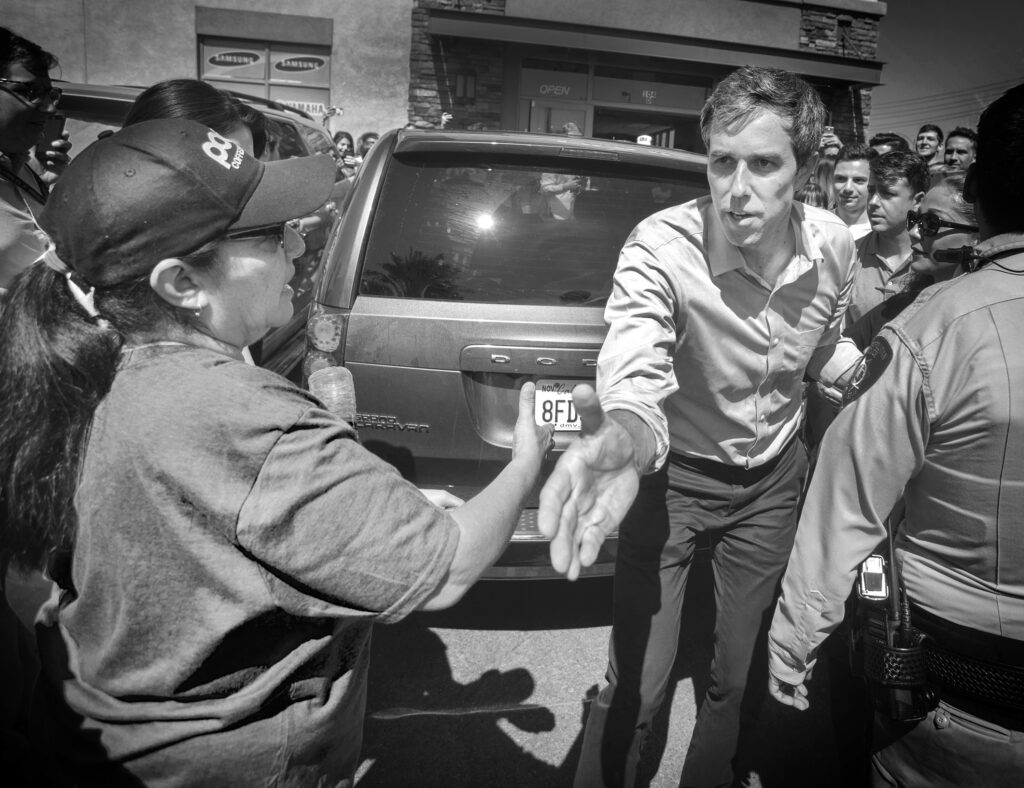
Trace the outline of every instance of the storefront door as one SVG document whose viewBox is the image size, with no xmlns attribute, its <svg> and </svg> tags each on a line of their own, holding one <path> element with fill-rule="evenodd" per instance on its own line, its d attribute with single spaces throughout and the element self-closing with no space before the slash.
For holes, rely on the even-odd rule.
<svg viewBox="0 0 1024 788">
<path fill-rule="evenodd" d="M 645 135 L 651 137 L 653 146 L 704 152 L 704 146 L 700 136 L 698 118 L 690 114 L 685 114 L 604 107 L 599 106 L 594 109 L 592 137 L 597 138 L 630 141 L 635 142 L 639 136 Z"/>
<path fill-rule="evenodd" d="M 593 109 L 588 106 L 582 106 L 577 102 L 562 102 L 539 100 L 530 100 L 529 130 L 535 132 L 560 133 L 564 125 L 569 122 L 575 123 L 582 133 L 586 136 L 590 136 L 592 123 L 591 118 Z"/>
</svg>

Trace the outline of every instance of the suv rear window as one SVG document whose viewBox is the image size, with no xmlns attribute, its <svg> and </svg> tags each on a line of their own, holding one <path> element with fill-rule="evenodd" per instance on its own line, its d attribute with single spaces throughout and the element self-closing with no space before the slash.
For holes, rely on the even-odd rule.
<svg viewBox="0 0 1024 788">
<path fill-rule="evenodd" d="M 359 288 L 361 294 L 402 298 L 452 300 L 472 302 L 578 306 L 603 304 L 608 296 L 620 249 L 633 227 L 643 218 L 662 209 L 707 193 L 706 179 L 701 174 L 681 172 L 671 178 L 626 177 L 600 169 L 563 168 L 526 166 L 502 163 L 459 166 L 394 159 L 390 163 L 369 236 Z M 568 211 L 552 202 L 558 197 L 544 192 L 541 185 L 563 183 L 571 176 L 579 178 L 580 188 Z"/>
</svg>

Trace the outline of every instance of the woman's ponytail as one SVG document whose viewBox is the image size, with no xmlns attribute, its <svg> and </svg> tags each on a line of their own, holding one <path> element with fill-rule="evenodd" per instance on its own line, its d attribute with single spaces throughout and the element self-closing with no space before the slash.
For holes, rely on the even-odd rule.
<svg viewBox="0 0 1024 788">
<path fill-rule="evenodd" d="M 37 569 L 44 566 L 51 551 L 72 546 L 76 527 L 74 496 L 81 456 L 95 409 L 109 390 L 115 374 L 123 340 L 119 333 L 89 317 L 73 298 L 62 275 L 39 263 L 21 272 L 9 292 L 0 317 L 0 563 L 11 563 L 23 569 Z"/>
</svg>

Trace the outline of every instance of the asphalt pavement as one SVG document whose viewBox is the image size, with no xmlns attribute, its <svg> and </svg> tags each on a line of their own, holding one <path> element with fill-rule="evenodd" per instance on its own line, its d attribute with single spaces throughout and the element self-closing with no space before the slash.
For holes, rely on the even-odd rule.
<svg viewBox="0 0 1024 788">
<path fill-rule="evenodd" d="M 377 627 L 374 637 L 363 759 L 356 781 L 359 788 L 418 786 L 462 786 L 469 787 L 571 786 L 590 702 L 604 678 L 611 618 L 611 578 L 576 581 L 512 581 L 479 583 L 455 608 L 439 613 L 419 613 L 396 625 Z M 695 566 L 689 584 L 679 651 L 667 701 L 645 751 L 639 786 L 677 786 L 696 715 L 695 690 L 703 698 L 712 651 L 713 596 L 709 567 Z M 751 730 L 750 754 L 741 773 L 747 786 L 831 786 L 840 784 L 822 670 L 817 681 L 810 686 L 812 706 L 808 712 L 795 712 L 766 697 L 758 723 Z M 762 670 L 752 680 L 767 681 Z"/>
<path fill-rule="evenodd" d="M 611 577 L 577 581 L 494 581 L 478 583 L 457 606 L 443 612 L 415 614 L 395 625 L 376 627 L 374 635 L 362 762 L 357 775 L 357 788 L 500 787 L 571 786 L 591 698 L 603 680 L 611 618 Z M 758 724 L 752 728 L 750 754 L 740 773 L 749 788 L 831 786 L 841 784 L 828 714 L 827 665 L 822 665 L 810 686 L 811 711 L 800 713 L 765 699 Z M 710 574 L 706 565 L 694 568 L 688 589 L 679 652 L 667 699 L 644 754 L 639 786 L 677 786 L 696 713 L 695 692 L 703 697 L 711 655 L 713 610 Z M 45 585 L 36 580 L 13 577 L 8 580 L 9 602 L 26 623 L 45 596 Z"/>
</svg>

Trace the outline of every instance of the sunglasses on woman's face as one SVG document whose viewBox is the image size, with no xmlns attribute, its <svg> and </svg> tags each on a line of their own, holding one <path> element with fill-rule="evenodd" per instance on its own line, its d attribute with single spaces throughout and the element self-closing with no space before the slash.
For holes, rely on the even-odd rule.
<svg viewBox="0 0 1024 788">
<path fill-rule="evenodd" d="M 907 229 L 912 230 L 918 226 L 922 235 L 931 236 L 937 235 L 942 228 L 946 228 L 968 232 L 978 232 L 978 227 L 949 221 L 940 218 L 936 215 L 931 213 L 923 213 L 911 210 L 907 216 Z"/>
<path fill-rule="evenodd" d="M 279 223 L 233 232 L 229 232 L 226 236 L 226 240 L 232 241 L 256 239 L 275 239 L 279 245 L 284 246 L 286 241 L 295 238 L 301 239 L 301 235 L 290 221 Z"/>
<path fill-rule="evenodd" d="M 255 240 L 273 240 L 278 246 L 291 252 L 293 256 L 300 256 L 305 251 L 305 242 L 300 233 L 294 228 L 290 222 L 285 222 L 228 233 L 224 239 L 230 241 Z"/>
<path fill-rule="evenodd" d="M 234 232 L 229 232 L 226 236 L 226 240 L 231 241 L 235 241 L 259 239 L 275 239 L 279 245 L 283 246 L 284 242 L 286 223 L 276 223 L 276 224 L 248 229 Z"/>
</svg>

